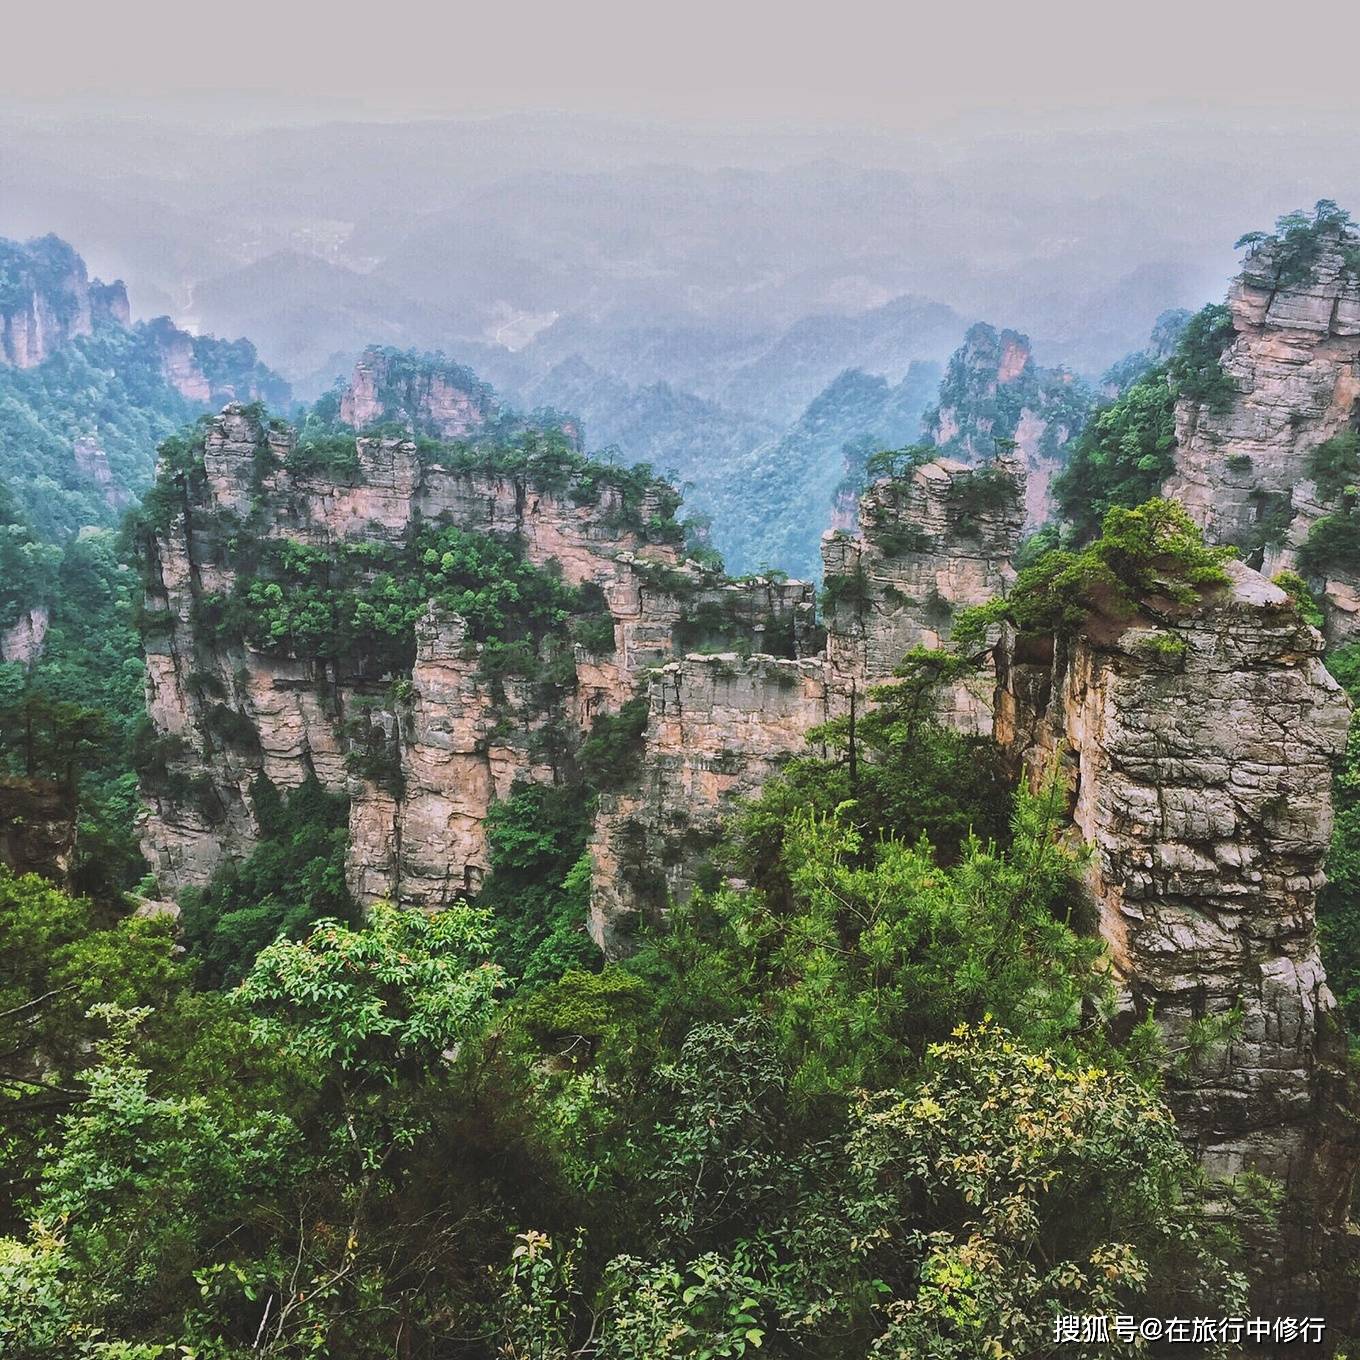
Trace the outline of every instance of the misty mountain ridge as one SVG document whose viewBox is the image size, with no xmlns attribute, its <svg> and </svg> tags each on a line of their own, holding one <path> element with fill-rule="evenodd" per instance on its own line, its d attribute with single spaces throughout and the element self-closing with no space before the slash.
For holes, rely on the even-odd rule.
<svg viewBox="0 0 1360 1360">
<path fill-rule="evenodd" d="M 1359 168 L 1333 128 L 1292 149 L 1288 185 L 1262 171 L 1272 134 L 1247 153 L 1227 129 L 1047 129 L 900 141 L 879 136 L 735 136 L 598 119 L 526 115 L 413 124 L 344 124 L 218 132 L 111 121 L 105 125 L 0 119 L 0 230 L 16 236 L 54 229 L 79 242 L 99 269 L 136 280 L 133 303 L 216 333 L 250 334 L 272 365 L 313 397 L 331 381 L 330 356 L 375 342 L 430 348 L 489 342 L 510 323 L 517 344 L 552 317 L 568 329 L 675 332 L 679 349 L 695 331 L 760 344 L 813 315 L 862 315 L 907 295 L 933 299 L 965 318 L 1001 317 L 1031 336 L 1040 357 L 1095 376 L 1141 342 L 1159 311 L 1217 294 L 1231 264 L 1223 245 L 1245 220 L 1267 220 L 1324 165 L 1334 180 Z M 765 413 L 750 391 L 730 395 L 677 367 L 645 376 L 617 367 L 609 340 L 595 344 L 574 345 L 591 365 L 634 384 L 662 380 L 753 414 Z M 845 353 L 800 400 L 804 404 L 843 366 L 875 367 Z M 114 162 L 131 168 L 114 180 L 98 170 Z M 1157 154 L 1131 158 L 1133 145 Z"/>
</svg>

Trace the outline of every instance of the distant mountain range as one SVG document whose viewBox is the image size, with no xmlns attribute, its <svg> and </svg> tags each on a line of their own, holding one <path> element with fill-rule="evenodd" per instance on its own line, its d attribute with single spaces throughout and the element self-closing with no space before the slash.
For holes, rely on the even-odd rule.
<svg viewBox="0 0 1360 1360">
<path fill-rule="evenodd" d="M 18 512 L 42 538 L 59 539 L 85 526 L 109 523 L 152 479 L 157 443 L 198 415 L 233 400 L 261 400 L 278 409 L 291 403 L 290 385 L 261 363 L 249 340 L 229 342 L 185 332 L 164 317 L 148 322 L 131 323 L 126 289 L 121 281 L 107 284 L 89 278 L 85 262 L 69 244 L 52 235 L 21 243 L 0 239 L 0 486 L 8 486 Z"/>
<path fill-rule="evenodd" d="M 1047 483 L 1098 397 L 1096 388 L 1068 370 L 1037 365 L 1027 336 L 965 321 L 950 309 L 922 298 L 902 297 L 863 311 L 806 316 L 775 334 L 634 326 L 560 318 L 517 349 L 467 341 L 452 356 L 372 342 L 354 356 L 337 349 L 328 360 L 339 371 L 313 409 L 311 420 L 325 427 L 363 429 L 392 425 L 439 438 L 506 438 L 533 427 L 560 429 L 574 445 L 627 462 L 646 462 L 684 486 L 687 509 L 736 573 L 772 568 L 815 578 L 821 532 L 854 501 L 868 452 L 927 439 L 972 462 L 990 455 L 999 440 L 1015 441 L 1030 465 L 1034 523 L 1048 514 Z M 199 413 L 233 400 L 262 401 L 278 412 L 294 411 L 289 384 L 259 361 L 253 342 L 192 335 L 166 318 L 133 323 L 125 286 L 89 278 L 84 260 L 66 243 L 51 235 L 26 243 L 0 242 L 0 483 L 9 485 L 17 511 L 41 538 L 61 539 L 85 525 L 110 522 L 150 479 L 156 443 Z M 1115 393 L 1171 344 L 1184 314 L 1163 317 L 1147 349 L 1125 357 L 1104 378 L 1103 392 Z M 366 323 L 357 312 L 325 332 L 325 344 Z M 371 306 L 381 307 L 381 284 L 368 277 Z M 287 305 L 278 307 L 283 326 L 293 325 Z"/>
<path fill-rule="evenodd" d="M 769 415 L 762 373 L 736 374 L 790 333 L 795 371 L 808 338 L 820 380 L 777 413 L 789 421 L 834 374 L 849 366 L 901 377 L 852 353 L 856 320 L 901 299 L 927 299 L 967 319 L 998 316 L 1030 335 L 1040 360 L 1094 376 L 1142 340 L 1159 311 L 1216 293 L 1232 267 L 1227 242 L 1242 221 L 1270 220 L 1293 194 L 1273 153 L 1284 134 L 1209 127 L 936 129 L 928 140 L 825 134 L 739 135 L 562 115 L 215 131 L 149 121 L 0 115 L 0 233 L 19 237 L 54 230 L 80 243 L 97 269 L 134 280 L 133 315 L 169 314 L 183 328 L 249 336 L 304 396 L 315 396 L 369 342 L 463 353 L 465 342 L 518 350 L 556 322 L 555 363 L 578 352 L 593 368 L 637 386 L 660 380 L 750 415 Z M 1341 182 L 1356 169 L 1346 130 L 1319 127 L 1287 135 L 1290 173 Z M 700 370 L 719 361 L 734 390 L 685 369 L 688 351 Z M 618 351 L 638 339 L 637 361 L 662 360 L 661 371 L 637 372 Z"/>
</svg>

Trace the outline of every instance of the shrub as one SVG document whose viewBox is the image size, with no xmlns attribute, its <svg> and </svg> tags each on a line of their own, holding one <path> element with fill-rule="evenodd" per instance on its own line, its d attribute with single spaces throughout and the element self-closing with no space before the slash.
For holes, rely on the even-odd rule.
<svg viewBox="0 0 1360 1360">
<path fill-rule="evenodd" d="M 1319 496 L 1323 502 L 1335 501 L 1351 486 L 1360 480 L 1360 435 L 1353 431 L 1346 431 L 1320 444 L 1310 452 L 1306 466 L 1307 474 L 1314 482 Z"/>
<path fill-rule="evenodd" d="M 1197 526 L 1177 503 L 1156 498 L 1133 510 L 1114 507 L 1107 513 L 1100 538 L 1079 553 L 1058 549 L 1049 552 L 1019 574 L 1007 597 L 962 611 L 956 619 L 952 638 L 962 651 L 980 643 L 988 627 L 1005 619 L 1023 633 L 1062 635 L 1077 629 L 1090 614 L 1098 612 L 1117 619 L 1132 619 L 1141 600 L 1155 593 L 1187 607 L 1205 590 L 1228 583 L 1222 563 L 1233 555 L 1231 549 L 1207 547 Z"/>
<path fill-rule="evenodd" d="M 594 719 L 589 736 L 583 742 L 577 757 L 578 768 L 584 781 L 591 790 L 604 791 L 621 788 L 633 780 L 639 771 L 650 707 L 648 697 L 639 694 L 625 702 L 617 714 L 601 713 Z"/>
<path fill-rule="evenodd" d="M 1349 505 L 1316 521 L 1311 527 L 1297 554 L 1298 567 L 1301 574 L 1311 579 L 1322 579 L 1335 570 L 1360 574 L 1360 511 L 1356 506 Z"/>
<path fill-rule="evenodd" d="M 224 865 L 205 889 L 183 894 L 181 926 L 189 953 L 204 981 L 217 986 L 238 982 L 246 975 L 256 954 L 277 937 L 300 938 L 313 922 L 324 917 L 352 918 L 355 911 L 346 886 L 344 869 L 349 803 L 343 795 L 329 793 L 312 777 L 284 798 L 263 773 L 255 778 L 251 792 L 261 835 L 252 853 L 241 863 Z"/>
</svg>

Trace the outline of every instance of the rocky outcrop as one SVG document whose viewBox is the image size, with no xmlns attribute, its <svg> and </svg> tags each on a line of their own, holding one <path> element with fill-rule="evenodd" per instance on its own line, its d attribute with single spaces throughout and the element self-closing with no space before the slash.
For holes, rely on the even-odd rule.
<svg viewBox="0 0 1360 1360">
<path fill-rule="evenodd" d="M 615 712 L 633 696 L 646 669 L 667 663 L 686 648 L 732 647 L 793 657 L 813 637 L 813 594 L 807 584 L 758 578 L 738 583 L 679 559 L 672 519 L 675 495 L 665 484 L 629 482 L 637 503 L 625 503 L 624 483 L 553 470 L 552 476 L 499 470 L 493 458 L 437 462 L 406 440 L 362 437 L 355 440 L 356 468 L 341 481 L 292 462 L 296 436 L 240 405 L 228 407 L 202 438 L 200 488 L 146 549 L 149 627 L 146 636 L 148 710 L 168 754 L 170 777 L 150 781 L 143 842 L 164 888 L 205 883 L 223 859 L 245 856 L 261 835 L 249 790 L 260 773 L 282 789 L 296 788 L 310 775 L 350 797 L 350 883 L 361 901 L 384 897 L 433 905 L 476 891 L 490 866 L 483 823 L 489 807 L 518 781 L 565 779 L 571 754 L 600 714 Z M 249 521 L 262 543 L 279 540 L 334 552 L 344 545 L 403 546 L 422 525 L 444 523 L 520 546 L 526 560 L 600 592 L 611 623 L 597 650 L 578 647 L 570 684 L 489 672 L 461 617 L 432 606 L 416 627 L 414 666 L 397 687 L 349 657 L 325 664 L 260 651 L 207 630 L 204 619 L 237 589 L 240 528 Z M 243 729 L 252 734 L 246 741 L 223 740 L 215 728 Z"/>
<path fill-rule="evenodd" d="M 1013 446 L 1026 467 L 1026 525 L 1033 530 L 1054 517 L 1050 483 L 1062 466 L 1065 447 L 1079 433 L 1094 406 L 1094 393 L 1068 369 L 1044 369 L 1034 362 L 1028 337 L 1010 329 L 999 331 L 984 322 L 973 325 L 946 368 L 937 404 L 923 415 L 925 438 L 944 454 L 972 463 Z"/>
<path fill-rule="evenodd" d="M 159 354 L 162 372 L 167 382 L 187 400 L 197 404 L 208 404 L 212 398 L 212 388 L 197 359 L 192 336 L 174 326 L 168 317 L 161 317 L 149 324 L 148 331 L 154 341 Z M 252 399 L 248 394 L 240 394 L 243 401 Z"/>
<path fill-rule="evenodd" d="M 1165 362 L 1172 356 L 1193 314 L 1186 309 L 1170 309 L 1158 315 L 1145 349 L 1126 355 L 1103 374 L 1100 383 L 1100 396 L 1105 400 L 1113 400 L 1119 397 L 1157 365 Z"/>
<path fill-rule="evenodd" d="M 469 370 L 434 355 L 420 356 L 371 346 L 357 361 L 351 380 L 340 398 L 340 420 L 360 431 L 390 420 L 408 424 L 417 433 L 439 439 L 461 438 L 483 428 L 498 413 L 492 390 Z"/>
<path fill-rule="evenodd" d="M 36 873 L 62 886 L 68 883 L 76 842 L 77 823 L 74 802 L 68 790 L 50 781 L 18 778 L 0 778 L 0 862 L 19 874 Z"/>
<path fill-rule="evenodd" d="M 877 482 L 860 500 L 860 536 L 831 531 L 823 539 L 828 664 L 835 693 L 848 695 L 889 679 L 902 656 L 913 647 L 937 648 L 947 640 L 955 611 L 1002 595 L 1015 577 L 1011 563 L 1024 531 L 1026 470 L 1019 458 L 1005 455 L 979 467 L 942 457 L 915 468 L 907 477 Z M 941 719 L 966 732 L 990 732 L 992 677 L 985 667 L 976 678 L 959 682 L 941 701 Z"/>
<path fill-rule="evenodd" d="M 294 461 L 295 435 L 239 405 L 228 407 L 202 437 L 200 487 L 148 548 L 148 710 L 168 752 L 169 777 L 148 781 L 144 846 L 165 889 L 205 883 L 224 858 L 241 858 L 260 838 L 250 789 L 258 774 L 289 790 L 311 776 L 350 797 L 350 884 L 361 901 L 385 897 L 431 905 L 476 892 L 490 867 L 485 816 L 519 782 L 570 779 L 572 753 L 601 715 L 617 713 L 640 691 L 648 703 L 640 780 L 603 798 L 593 844 L 597 870 L 592 928 L 602 943 L 615 939 L 616 926 L 690 889 L 701 850 L 736 800 L 753 795 L 817 724 L 866 702 L 869 686 L 889 679 L 903 651 L 947 637 L 952 610 L 989 599 L 1012 579 L 1008 560 L 1022 534 L 1024 467 L 1012 458 L 977 469 L 946 459 L 916 469 L 907 482 L 879 484 L 864 498 L 862 539 L 830 535 L 825 546 L 830 604 L 823 636 L 807 583 L 759 577 L 734 581 L 681 557 L 670 534 L 651 540 L 640 526 L 667 521 L 674 494 L 658 483 L 629 511 L 608 477 L 588 495 L 559 474 L 554 486 L 464 453 L 445 464 L 400 438 L 358 437 L 354 470 L 340 479 Z M 399 547 L 422 525 L 441 522 L 521 546 L 527 560 L 600 591 L 609 623 L 590 648 L 576 647 L 572 681 L 546 695 L 540 683 L 489 672 L 461 617 L 431 606 L 416 628 L 414 665 L 398 686 L 342 658 L 329 665 L 256 651 L 205 626 L 236 592 L 242 548 L 241 530 L 334 553 L 347 543 Z M 990 680 L 960 684 L 942 715 L 967 731 L 990 730 Z M 220 736 L 245 725 L 245 743 Z"/>
<path fill-rule="evenodd" d="M 261 774 L 285 790 L 313 777 L 350 797 L 349 883 L 355 895 L 436 906 L 477 893 L 490 868 L 486 814 L 521 781 L 571 781 L 582 742 L 599 718 L 642 696 L 641 742 L 618 782 L 600 792 L 589 848 L 594 872 L 588 929 L 607 954 L 626 952 L 632 926 L 692 892 L 727 813 L 806 748 L 809 731 L 868 699 L 909 648 L 945 642 L 954 611 L 1006 590 L 1024 525 L 1025 464 L 1009 455 L 982 467 L 942 458 L 870 488 L 861 505 L 862 536 L 826 535 L 826 642 L 819 641 L 808 585 L 780 580 L 731 581 L 682 559 L 672 535 L 646 532 L 675 505 L 664 487 L 650 483 L 641 503 L 625 504 L 618 482 L 595 485 L 584 468 L 510 472 L 449 450 L 445 463 L 403 439 L 358 438 L 355 470 L 338 479 L 293 462 L 295 436 L 235 405 L 205 434 L 200 477 L 148 550 L 147 700 L 170 776 L 149 780 L 144 845 L 165 889 L 204 882 L 223 858 L 244 856 L 260 837 L 250 787 Z M 1229 563 L 1230 584 L 1189 607 L 1151 600 L 1133 621 L 1096 616 L 1064 638 L 998 636 L 980 680 L 945 696 L 940 716 L 967 732 L 993 732 L 1035 781 L 1056 767 L 1069 795 L 1073 828 L 1092 849 L 1087 872 L 1127 1023 L 1153 1015 L 1174 1052 L 1220 1021 L 1217 1038 L 1172 1071 L 1171 1097 L 1188 1136 L 1212 1173 L 1257 1169 L 1287 1182 L 1298 1222 L 1339 1223 L 1356 1157 L 1335 1111 L 1339 1075 L 1314 917 L 1330 826 L 1330 762 L 1344 742 L 1349 706 L 1321 663 L 1322 642 L 1279 589 L 1241 563 Z M 442 521 L 520 544 L 526 559 L 600 592 L 609 616 L 589 646 L 577 643 L 568 675 L 498 674 L 461 616 L 433 600 L 418 620 L 409 675 L 370 674 L 353 658 L 322 663 L 262 652 L 213 632 L 209 622 L 236 585 L 242 528 L 336 553 L 347 544 L 403 545 L 418 524 Z"/>
<path fill-rule="evenodd" d="M 155 351 L 164 380 L 190 404 L 197 407 L 219 407 L 231 402 L 287 404 L 291 395 L 288 384 L 259 362 L 255 347 L 248 340 L 224 341 L 211 336 L 194 335 L 177 327 L 168 316 L 138 324 L 137 331 Z"/>
<path fill-rule="evenodd" d="M 1285 246 L 1270 238 L 1250 252 L 1227 300 L 1233 331 L 1220 360 L 1232 390 L 1226 403 L 1182 399 L 1176 404 L 1176 463 L 1163 492 L 1184 505 L 1212 542 L 1235 545 L 1268 576 L 1293 565 L 1310 528 L 1330 509 L 1311 477 L 1309 456 L 1321 443 L 1355 428 L 1360 390 L 1360 278 L 1348 262 L 1360 244 L 1360 237 L 1338 224 L 1315 232 L 1316 254 L 1303 270 L 1292 266 Z M 1341 571 L 1314 582 L 1328 601 L 1328 632 L 1336 641 L 1360 631 L 1360 580 Z"/>
<path fill-rule="evenodd" d="M 127 291 L 122 281 L 107 283 L 89 278 L 84 260 L 67 242 L 51 235 L 22 244 L 0 238 L 0 367 L 34 368 L 66 346 L 104 326 L 134 333 L 155 354 L 166 382 L 189 403 L 203 407 L 232 401 L 285 403 L 290 399 L 289 386 L 259 362 L 254 346 L 244 340 L 230 342 L 194 335 L 175 326 L 168 316 L 133 325 Z"/>
<path fill-rule="evenodd" d="M 1284 593 L 1241 563 L 1230 562 L 1231 584 L 1192 609 L 1149 608 L 1129 627 L 1095 618 L 1074 637 L 1059 640 L 1007 637 L 999 648 L 998 734 L 1038 782 L 1055 766 L 1069 793 L 1074 825 L 1092 851 L 1087 875 L 1128 1019 L 1155 1016 L 1173 1053 L 1184 1050 L 1200 1021 L 1222 1021 L 1226 1035 L 1171 1073 L 1169 1095 L 1180 1122 L 1210 1173 L 1229 1176 L 1249 1168 L 1281 1179 L 1322 1223 L 1344 1212 L 1345 1184 L 1319 1184 L 1319 1143 L 1338 1055 L 1329 1016 L 1334 1004 L 1318 956 L 1315 910 L 1331 828 L 1330 767 L 1345 742 L 1350 705 L 1321 662 L 1322 638 L 1300 619 Z"/>
<path fill-rule="evenodd" d="M 129 504 L 131 497 L 129 492 L 114 479 L 107 455 L 97 435 L 88 434 L 75 437 L 72 447 L 73 459 L 77 472 L 97 488 L 105 504 L 112 510 L 121 510 Z"/>
<path fill-rule="evenodd" d="M 91 335 L 97 320 L 104 318 L 117 325 L 127 326 L 129 313 L 127 294 L 121 281 L 109 284 L 89 280 L 83 259 L 66 243 L 52 234 L 23 244 L 0 239 L 0 365 L 23 369 L 36 367 L 76 337 Z"/>
<path fill-rule="evenodd" d="M 525 418 L 503 406 L 490 385 L 479 380 L 473 371 L 442 356 L 373 346 L 365 350 L 356 363 L 350 382 L 338 395 L 338 417 L 344 424 L 359 431 L 395 424 L 414 436 L 443 440 L 470 439 L 492 434 L 504 437 L 535 428 L 550 428 L 567 437 L 574 447 L 581 448 L 581 430 L 576 419 L 548 413 L 545 420 Z"/>
<path fill-rule="evenodd" d="M 649 710 L 639 778 L 633 788 L 603 798 L 589 847 L 595 872 L 589 924 L 590 934 L 607 954 L 619 953 L 640 914 L 660 915 L 670 901 L 683 900 L 692 891 L 705 852 L 717 844 L 723 817 L 741 800 L 752 798 L 788 758 L 806 751 L 808 730 L 828 719 L 832 711 L 827 670 L 822 658 L 780 659 L 763 655 L 687 655 L 652 672 L 647 681 Z"/>
<path fill-rule="evenodd" d="M 26 610 L 12 626 L 0 632 L 0 663 L 17 663 L 26 667 L 30 666 L 41 657 L 50 620 L 50 611 L 47 605 L 37 605 Z"/>
</svg>

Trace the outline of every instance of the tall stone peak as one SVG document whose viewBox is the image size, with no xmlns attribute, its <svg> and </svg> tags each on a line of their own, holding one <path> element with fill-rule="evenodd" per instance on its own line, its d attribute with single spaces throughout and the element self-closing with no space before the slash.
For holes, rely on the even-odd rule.
<svg viewBox="0 0 1360 1360">
<path fill-rule="evenodd" d="M 145 636 L 148 712 L 171 757 L 168 771 L 147 783 L 146 852 L 169 890 L 205 882 L 220 862 L 247 854 L 259 836 L 249 789 L 261 773 L 283 790 L 313 777 L 350 798 L 350 885 L 361 901 L 383 897 L 435 906 L 477 890 L 489 866 L 485 821 L 493 800 L 508 797 L 516 781 L 556 782 L 598 715 L 617 713 L 652 671 L 699 647 L 738 648 L 740 669 L 751 655 L 797 656 L 811 637 L 813 589 L 805 583 L 759 579 L 733 581 L 682 556 L 674 489 L 644 473 L 588 462 L 560 441 L 541 439 L 509 451 L 457 442 L 439 445 L 380 434 L 330 437 L 312 446 L 250 405 L 232 404 L 204 429 L 185 466 L 164 469 L 162 518 L 142 545 L 149 623 Z M 590 587 L 603 612 L 590 648 L 557 638 L 555 682 L 547 684 L 538 665 L 501 675 L 462 617 L 434 598 L 414 630 L 400 699 L 393 697 L 389 671 L 352 654 L 323 658 L 210 623 L 257 579 L 252 563 L 305 549 L 354 562 L 358 589 L 369 570 L 416 574 L 412 545 L 429 526 L 448 526 L 513 549 L 574 588 Z"/>
<path fill-rule="evenodd" d="M 338 419 L 356 431 L 394 425 L 414 436 L 448 441 L 489 436 L 505 437 L 527 428 L 553 428 L 566 435 L 578 449 L 581 444 L 581 432 L 577 421 L 549 412 L 527 418 L 503 405 L 492 386 L 480 380 L 474 371 L 440 353 L 371 346 L 358 357 L 351 378 L 338 396 Z"/>
<path fill-rule="evenodd" d="M 947 365 L 936 404 L 923 415 L 924 438 L 946 454 L 971 462 L 990 457 L 999 449 L 1014 445 L 1027 467 L 1026 518 L 1033 529 L 1052 518 L 1054 507 L 1049 484 L 1060 469 L 1065 446 L 1079 433 L 1094 406 L 1094 394 L 1087 384 L 1066 368 L 1044 368 L 1035 362 L 1028 336 L 980 322 L 972 326 Z"/>
<path fill-rule="evenodd" d="M 1320 215 L 1310 222 L 1301 219 L 1282 235 L 1245 237 L 1249 250 L 1225 302 L 1232 329 L 1219 359 L 1225 380 L 1219 400 L 1178 399 L 1175 412 L 1176 460 L 1163 492 L 1182 503 L 1212 542 L 1233 545 L 1267 574 L 1303 566 L 1327 604 L 1328 634 L 1336 641 L 1360 632 L 1360 574 L 1337 563 L 1309 564 L 1304 548 L 1317 522 L 1340 509 L 1348 515 L 1342 475 L 1333 485 L 1317 480 L 1314 454 L 1331 440 L 1356 432 L 1360 411 L 1360 234 L 1342 218 Z"/>
<path fill-rule="evenodd" d="M 275 406 L 286 406 L 291 398 L 290 385 L 261 362 L 255 347 L 249 340 L 226 341 L 210 336 L 193 335 L 177 326 L 167 315 L 138 324 L 137 331 L 150 342 L 159 361 L 163 377 L 185 399 L 196 406 L 219 407 L 232 402 L 263 402 Z"/>
<path fill-rule="evenodd" d="M 441 439 L 461 438 L 482 429 L 500 413 L 492 387 L 478 380 L 472 370 L 447 359 L 444 355 L 373 346 L 366 349 L 357 361 L 350 381 L 340 396 L 339 419 L 358 431 L 386 423 L 402 424 L 414 434 Z"/>
<path fill-rule="evenodd" d="M 1011 563 L 1023 536 L 1027 469 L 1015 455 L 1003 455 L 975 466 L 950 458 L 939 458 L 875 482 L 861 497 L 858 534 L 829 531 L 823 539 L 828 664 L 839 691 L 861 690 L 891 678 L 904 653 L 915 647 L 939 648 L 948 640 L 955 612 L 1005 593 L 1015 576 Z M 991 679 L 987 674 L 962 683 L 942 699 L 941 717 L 955 727 L 979 734 L 991 731 Z"/>
<path fill-rule="evenodd" d="M 1217 1021 L 1228 1037 L 1168 1074 L 1168 1095 L 1184 1134 L 1212 1175 L 1233 1176 L 1248 1170 L 1276 1177 L 1291 1196 L 1277 1250 L 1292 1270 L 1325 1259 L 1345 1220 L 1345 1189 L 1360 1154 L 1344 1088 L 1344 1044 L 1318 953 L 1316 906 L 1332 826 L 1331 765 L 1345 745 L 1351 704 L 1322 664 L 1323 638 L 1303 621 L 1286 593 L 1239 561 L 1228 561 L 1228 582 L 1188 609 L 1146 609 L 1119 628 L 1084 627 L 1058 639 L 1004 635 L 995 652 L 999 675 L 995 732 L 1036 784 L 1058 771 L 1076 828 L 1091 850 L 1086 880 L 1110 954 L 1125 1025 L 1154 1017 L 1171 1051 L 1185 1051 L 1198 1024 Z"/>
<path fill-rule="evenodd" d="M 89 279 L 85 263 L 73 247 L 53 234 L 20 243 L 0 238 L 0 365 L 23 369 L 35 367 L 77 337 L 90 335 L 101 319 L 126 329 L 130 315 L 127 292 L 121 280 L 108 284 Z"/>
<path fill-rule="evenodd" d="M 261 363 L 253 345 L 245 339 L 229 342 L 184 331 L 167 316 L 133 324 L 126 287 L 121 280 L 108 283 L 89 278 L 85 262 L 73 247 L 53 234 L 21 244 L 0 238 L 0 367 L 33 369 L 76 340 L 94 335 L 102 325 L 134 335 L 151 346 L 166 381 L 186 400 L 197 405 L 221 405 L 232 400 L 263 400 L 282 405 L 290 399 L 289 385 Z"/>
</svg>

